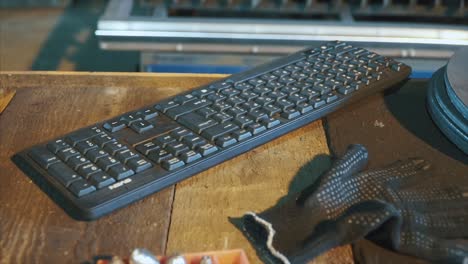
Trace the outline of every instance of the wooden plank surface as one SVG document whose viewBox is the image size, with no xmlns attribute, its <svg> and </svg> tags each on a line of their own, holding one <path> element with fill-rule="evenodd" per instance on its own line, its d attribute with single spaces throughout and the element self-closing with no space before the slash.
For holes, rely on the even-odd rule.
<svg viewBox="0 0 468 264">
<path fill-rule="evenodd" d="M 0 114 L 3 112 L 13 98 L 16 92 L 15 90 L 5 89 L 0 89 Z"/>
<path fill-rule="evenodd" d="M 159 254 L 164 253 L 174 188 L 168 188 L 124 209 L 93 222 L 79 222 L 70 218 L 56 205 L 11 162 L 10 158 L 15 152 L 49 138 L 55 137 L 73 130 L 153 102 L 191 87 L 210 81 L 213 77 L 185 78 L 173 77 L 113 75 L 87 74 L 17 74 L 0 74 L 0 83 L 16 89 L 17 93 L 14 100 L 0 117 L 0 251 L 0 263 L 79 263 L 99 254 L 113 254 L 128 255 L 133 247 L 146 247 Z"/>
<path fill-rule="evenodd" d="M 145 247 L 158 254 L 187 251 L 212 250 L 227 248 L 245 248 L 253 264 L 259 261 L 246 239 L 228 221 L 227 216 L 239 216 L 248 210 L 261 211 L 276 203 L 277 199 L 303 187 L 300 183 L 307 180 L 310 173 L 317 173 L 325 168 L 319 158 L 308 164 L 315 155 L 329 153 L 320 120 L 247 153 L 197 175 L 173 187 L 168 188 L 128 207 L 93 222 L 79 222 L 70 218 L 57 206 L 10 161 L 10 157 L 16 152 L 46 139 L 55 137 L 73 130 L 142 106 L 221 77 L 217 75 L 132 74 L 80 73 L 53 73 L 37 72 L 32 74 L 8 72 L 0 74 L 0 89 L 7 85 L 17 91 L 15 98 L 0 117 L 0 215 L 0 249 L 1 263 L 57 263 L 79 263 L 99 254 L 112 254 L 127 255 L 133 247 Z M 349 247 L 343 247 L 316 259 L 318 263 L 348 263 L 352 261 Z"/>
</svg>

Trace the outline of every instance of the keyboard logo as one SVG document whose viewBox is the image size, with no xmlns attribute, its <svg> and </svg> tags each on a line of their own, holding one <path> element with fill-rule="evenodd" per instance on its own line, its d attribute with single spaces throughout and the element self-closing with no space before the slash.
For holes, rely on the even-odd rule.
<svg viewBox="0 0 468 264">
<path fill-rule="evenodd" d="M 123 179 L 125 180 L 121 181 L 109 186 L 108 188 L 111 190 L 118 188 L 122 186 L 131 182 L 132 182 L 132 179 L 130 178 L 126 178 L 128 179 Z"/>
</svg>

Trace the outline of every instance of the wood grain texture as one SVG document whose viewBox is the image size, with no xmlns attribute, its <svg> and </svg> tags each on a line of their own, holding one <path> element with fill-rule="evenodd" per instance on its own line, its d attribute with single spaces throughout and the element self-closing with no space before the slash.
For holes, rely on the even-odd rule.
<svg viewBox="0 0 468 264">
<path fill-rule="evenodd" d="M 8 105 L 13 98 L 16 92 L 17 91 L 13 90 L 0 89 L 0 115 Z"/>
<path fill-rule="evenodd" d="M 260 212 L 276 204 L 279 199 L 302 189 L 317 176 L 326 169 L 327 163 L 323 163 L 320 157 L 312 162 L 313 157 L 328 155 L 328 149 L 324 132 L 321 121 L 317 121 L 235 158 L 208 170 L 180 183 L 176 186 L 168 244 L 167 252 L 204 251 L 216 248 L 221 249 L 244 248 L 251 263 L 260 263 L 255 251 L 242 233 L 228 221 L 228 217 L 239 217 L 248 211 Z M 316 259 L 313 263 L 352 263 L 352 255 L 349 247 L 344 247 L 323 255 Z"/>
<path fill-rule="evenodd" d="M 90 74 L 81 75 L 15 74 L 0 74 L 0 83 L 17 90 L 15 98 L 0 117 L 0 263 L 77 263 L 87 260 L 98 254 L 113 254 L 128 255 L 134 247 L 146 247 L 159 254 L 164 253 L 173 195 L 173 187 L 164 190 L 124 209 L 93 222 L 78 222 L 69 217 L 36 186 L 10 161 L 10 157 L 16 152 L 46 139 L 55 137 L 73 130 L 153 102 L 186 89 L 213 80 L 209 77 L 190 78 L 149 76 L 110 75 Z"/>
<path fill-rule="evenodd" d="M 15 98 L 0 117 L 0 243 L 0 263 L 76 263 L 91 259 L 93 255 L 104 254 L 128 255 L 133 247 L 145 247 L 157 253 L 191 252 L 229 248 L 245 248 L 252 263 L 259 262 L 253 250 L 240 232 L 228 222 L 227 216 L 240 216 L 247 210 L 261 211 L 276 203 L 279 198 L 303 188 L 303 183 L 309 181 L 310 175 L 324 170 L 326 162 L 317 154 L 327 154 L 328 150 L 321 122 L 316 122 L 208 170 L 119 211 L 93 222 L 79 222 L 70 218 L 57 206 L 10 161 L 10 157 L 16 152 L 46 139 L 55 137 L 73 130 L 142 106 L 221 77 L 220 75 L 135 74 L 81 73 L 50 73 L 40 72 L 31 74 L 10 72 L 0 74 L 0 88 L 7 85 L 17 91 Z M 351 263 L 352 259 L 349 247 L 342 247 L 317 258 L 316 263 Z"/>
</svg>

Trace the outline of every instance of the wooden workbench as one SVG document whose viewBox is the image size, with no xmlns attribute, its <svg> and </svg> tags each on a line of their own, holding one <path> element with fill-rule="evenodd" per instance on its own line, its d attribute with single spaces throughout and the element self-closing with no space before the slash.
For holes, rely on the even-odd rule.
<svg viewBox="0 0 468 264">
<path fill-rule="evenodd" d="M 87 73 L 55 73 L 37 72 L 31 73 L 0 72 L 0 88 L 11 88 L 17 92 L 0 117 L 0 263 L 80 263 L 91 259 L 96 255 L 109 254 L 128 255 L 134 247 L 145 247 L 158 254 L 170 254 L 176 252 L 190 252 L 236 248 L 244 248 L 251 262 L 257 264 L 259 260 L 250 244 L 238 230 L 228 221 L 228 217 L 240 216 L 247 211 L 261 211 L 275 204 L 278 199 L 299 188 L 297 178 L 307 181 L 308 175 L 320 173 L 328 165 L 319 158 L 309 163 L 313 158 L 329 152 L 321 121 L 317 121 L 249 152 L 219 165 L 96 221 L 80 222 L 72 219 L 11 162 L 10 157 L 16 152 L 39 142 L 59 136 L 73 130 L 142 106 L 222 77 L 222 75 L 206 75 Z M 353 263 L 350 247 L 343 247 L 331 251 L 317 258 L 313 263 Z"/>
</svg>

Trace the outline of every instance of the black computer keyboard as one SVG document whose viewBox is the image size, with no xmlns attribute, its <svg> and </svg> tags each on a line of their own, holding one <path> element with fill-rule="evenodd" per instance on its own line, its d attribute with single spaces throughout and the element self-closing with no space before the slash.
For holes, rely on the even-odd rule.
<svg viewBox="0 0 468 264">
<path fill-rule="evenodd" d="M 357 48 L 342 42 L 329 42 L 317 48 L 307 49 L 258 67 L 197 88 L 142 108 L 70 133 L 22 151 L 13 157 L 14 162 L 72 216 L 78 219 L 95 219 L 195 174 L 320 118 L 347 103 L 392 86 L 406 79 L 412 70 L 406 65 L 361 48 Z"/>
</svg>

